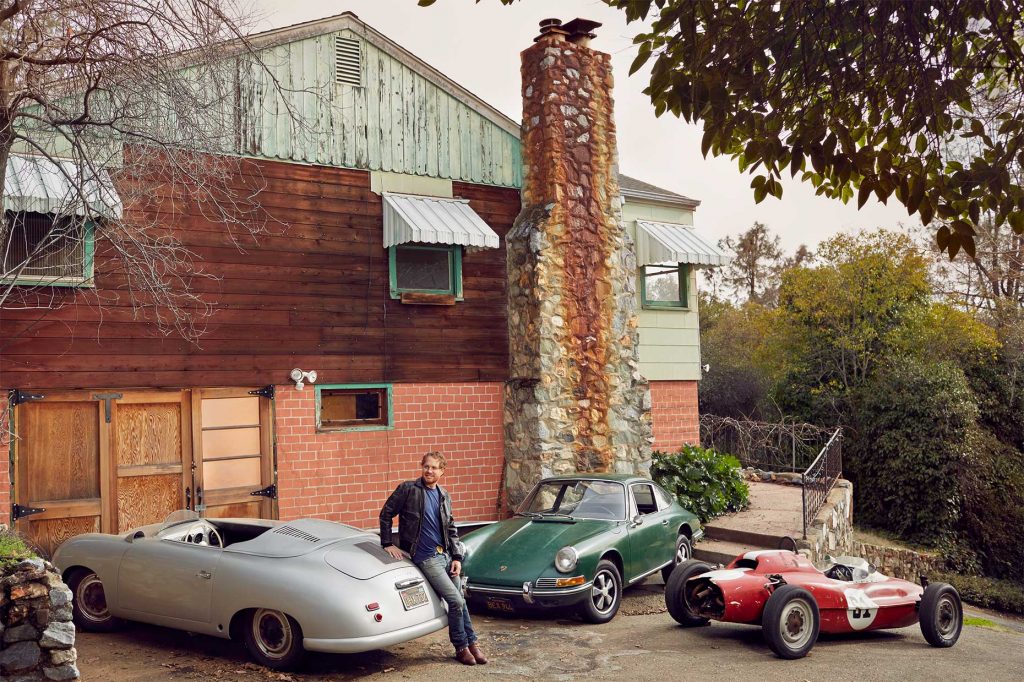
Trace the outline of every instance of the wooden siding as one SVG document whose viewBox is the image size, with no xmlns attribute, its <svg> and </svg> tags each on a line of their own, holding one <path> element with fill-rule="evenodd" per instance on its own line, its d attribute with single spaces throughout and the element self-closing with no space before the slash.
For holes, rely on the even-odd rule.
<svg viewBox="0 0 1024 682">
<path fill-rule="evenodd" d="M 283 44 L 261 51 L 264 66 L 240 65 L 239 154 L 351 168 L 388 171 L 508 187 L 522 186 L 522 167 L 519 139 L 385 51 L 349 29 Z M 334 48 L 337 35 L 359 40 L 362 50 L 362 87 L 334 83 Z M 283 87 L 275 90 L 272 79 Z M 292 120 L 291 114 L 298 115 L 299 123 Z"/>
<path fill-rule="evenodd" d="M 52 310 L 0 310 L 0 375 L 3 387 L 44 388 L 243 386 L 286 383 L 291 368 L 317 369 L 320 383 L 502 381 L 507 375 L 505 248 L 466 252 L 463 263 L 464 300 L 453 306 L 407 305 L 389 298 L 387 252 L 382 246 L 382 199 L 370 191 L 368 172 L 253 160 L 267 185 L 259 199 L 269 213 L 289 225 L 275 234 L 243 240 L 241 252 L 221 225 L 205 220 L 196 208 L 174 217 L 175 232 L 218 280 L 196 279 L 193 286 L 217 306 L 197 347 L 177 338 L 155 338 L 152 325 L 134 315 L 122 289 L 125 283 L 102 240 L 97 243 L 96 291 L 54 290 L 59 308 Z M 519 211 L 519 191 L 455 182 L 454 195 L 471 199 L 471 205 L 502 238 Z"/>
<path fill-rule="evenodd" d="M 697 287 L 696 269 L 690 268 L 687 288 L 689 303 L 688 309 L 668 310 L 639 309 L 639 349 L 641 374 L 649 380 L 697 380 L 701 379 Z M 693 212 L 679 208 L 627 200 L 622 209 L 623 220 L 632 237 L 636 239 L 636 220 L 641 219 L 689 225 L 693 225 Z M 640 306 L 640 284 L 638 271 L 637 286 L 637 301 Z"/>
</svg>

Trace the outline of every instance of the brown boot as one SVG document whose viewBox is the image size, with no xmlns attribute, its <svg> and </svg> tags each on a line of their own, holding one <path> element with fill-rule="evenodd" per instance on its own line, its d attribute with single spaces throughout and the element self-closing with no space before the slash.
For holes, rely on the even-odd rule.
<svg viewBox="0 0 1024 682">
<path fill-rule="evenodd" d="M 477 644 L 477 643 L 469 643 L 468 649 L 474 658 L 476 663 L 482 665 L 489 663 L 487 658 Z"/>
<path fill-rule="evenodd" d="M 456 650 L 455 659 L 464 665 L 470 665 L 468 666 L 476 665 L 476 660 L 468 647 Z"/>
</svg>

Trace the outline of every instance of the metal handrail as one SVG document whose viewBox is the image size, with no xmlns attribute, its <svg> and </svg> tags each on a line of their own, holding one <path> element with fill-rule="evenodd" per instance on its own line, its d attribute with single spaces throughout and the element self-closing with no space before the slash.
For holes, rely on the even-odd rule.
<svg viewBox="0 0 1024 682">
<path fill-rule="evenodd" d="M 827 501 L 828 495 L 842 473 L 841 434 L 841 429 L 837 428 L 832 436 L 812 463 L 802 475 L 803 537 L 807 539 L 807 527 Z"/>
</svg>

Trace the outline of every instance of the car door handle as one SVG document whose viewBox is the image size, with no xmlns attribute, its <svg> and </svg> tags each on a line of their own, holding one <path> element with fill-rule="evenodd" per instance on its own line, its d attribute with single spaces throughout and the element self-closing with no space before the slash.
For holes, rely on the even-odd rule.
<svg viewBox="0 0 1024 682">
<path fill-rule="evenodd" d="M 666 526 L 668 526 L 668 519 L 665 519 L 661 521 L 661 525 Z"/>
<path fill-rule="evenodd" d="M 208 579 L 207 580 L 212 578 L 212 574 L 211 573 L 204 570 L 202 570 L 197 573 L 197 577 L 204 579 Z"/>
</svg>

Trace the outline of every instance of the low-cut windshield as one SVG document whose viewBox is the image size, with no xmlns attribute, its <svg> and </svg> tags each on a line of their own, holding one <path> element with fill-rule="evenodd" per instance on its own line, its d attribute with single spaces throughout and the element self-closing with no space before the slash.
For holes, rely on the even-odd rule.
<svg viewBox="0 0 1024 682">
<path fill-rule="evenodd" d="M 592 480 L 572 480 L 568 481 L 550 481 L 539 483 L 517 512 L 523 515 L 568 516 L 575 518 L 620 520 L 625 518 L 625 489 L 623 485 L 615 482 Z"/>
<path fill-rule="evenodd" d="M 171 513 L 163 520 L 159 533 L 173 526 L 186 522 L 196 521 L 200 518 L 199 514 L 191 510 L 182 509 Z"/>
</svg>

